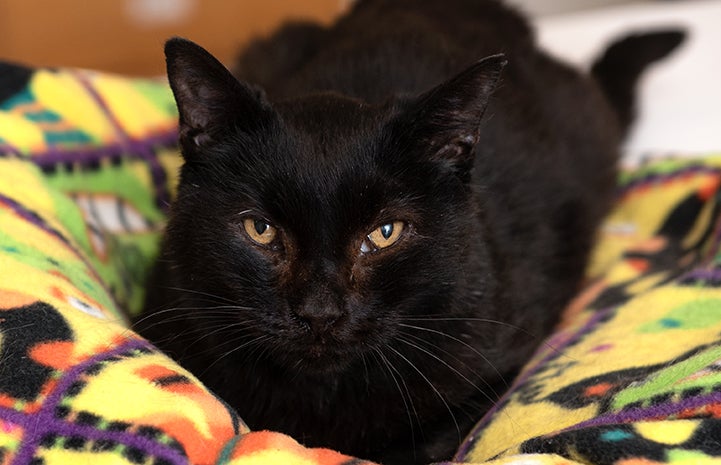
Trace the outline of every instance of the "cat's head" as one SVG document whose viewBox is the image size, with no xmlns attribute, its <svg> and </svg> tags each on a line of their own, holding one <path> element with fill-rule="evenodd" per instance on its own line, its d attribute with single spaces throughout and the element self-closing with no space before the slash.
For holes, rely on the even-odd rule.
<svg viewBox="0 0 721 465">
<path fill-rule="evenodd" d="M 205 306 L 209 315 L 224 306 L 224 328 L 215 327 L 219 354 L 245 345 L 273 353 L 278 363 L 323 371 L 337 370 L 389 343 L 404 318 L 458 311 L 482 303 L 470 296 L 483 295 L 484 280 L 489 274 L 477 190 L 469 183 L 481 118 L 505 61 L 499 56 L 487 58 L 421 96 L 396 98 L 382 105 L 370 105 L 329 92 L 271 104 L 262 91 L 236 79 L 212 55 L 191 42 L 175 38 L 166 44 L 168 75 L 180 113 L 180 142 L 185 160 L 176 202 L 171 212 L 166 241 L 167 256 L 190 307 Z"/>
</svg>

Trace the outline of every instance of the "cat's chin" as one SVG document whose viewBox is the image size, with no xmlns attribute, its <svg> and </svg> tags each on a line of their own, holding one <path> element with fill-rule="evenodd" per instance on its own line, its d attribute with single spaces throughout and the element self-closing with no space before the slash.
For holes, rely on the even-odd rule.
<svg viewBox="0 0 721 465">
<path fill-rule="evenodd" d="M 330 348 L 320 344 L 295 349 L 288 365 L 293 370 L 301 374 L 314 375 L 328 375 L 338 373 L 347 369 L 358 359 L 351 351 Z"/>
</svg>

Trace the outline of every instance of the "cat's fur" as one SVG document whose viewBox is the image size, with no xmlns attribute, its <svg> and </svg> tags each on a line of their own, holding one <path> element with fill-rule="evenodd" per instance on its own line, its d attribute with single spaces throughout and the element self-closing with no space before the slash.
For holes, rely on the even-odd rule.
<svg viewBox="0 0 721 465">
<path fill-rule="evenodd" d="M 631 101 L 615 110 L 594 81 L 538 52 L 527 24 L 517 13 L 489 0 L 363 0 L 333 26 L 294 25 L 248 49 L 235 72 L 264 86 L 268 93 L 238 81 L 202 48 L 177 38 L 167 43 L 168 76 L 180 110 L 180 140 L 185 162 L 140 330 L 185 365 L 231 405 L 251 427 L 284 431 L 307 445 L 331 447 L 350 454 L 391 463 L 419 463 L 449 458 L 468 429 L 500 395 L 516 372 L 552 328 L 561 309 L 579 287 L 594 232 L 611 201 L 620 138 Z M 398 242 L 384 249 L 361 253 L 362 244 L 373 229 L 398 220 L 407 225 Z M 243 227 L 249 217 L 277 227 L 277 240 L 266 247 L 254 242 Z M 625 56 L 623 50 L 612 53 L 611 61 L 639 63 L 638 70 L 677 46 L 680 35 L 654 37 L 667 43 L 659 57 Z M 629 96 L 637 74 L 622 81 Z M 597 66 L 598 75 L 613 76 L 601 61 Z"/>
</svg>

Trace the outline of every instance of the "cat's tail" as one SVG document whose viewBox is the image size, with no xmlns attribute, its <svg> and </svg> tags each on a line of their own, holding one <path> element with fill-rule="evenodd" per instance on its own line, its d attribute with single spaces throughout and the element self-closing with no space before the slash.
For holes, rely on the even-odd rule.
<svg viewBox="0 0 721 465">
<path fill-rule="evenodd" d="M 637 82 L 643 71 L 651 64 L 666 57 L 684 41 L 686 34 L 684 30 L 675 28 L 655 31 L 636 33 L 622 37 L 611 44 L 593 64 L 591 70 L 591 74 L 597 81 L 606 97 L 616 111 L 623 131 L 627 130 L 635 115 L 635 90 Z"/>
</svg>

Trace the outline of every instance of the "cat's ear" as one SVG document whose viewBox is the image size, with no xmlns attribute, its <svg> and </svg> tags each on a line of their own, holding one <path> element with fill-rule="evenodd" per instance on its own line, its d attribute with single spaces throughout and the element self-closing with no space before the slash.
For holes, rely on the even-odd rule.
<svg viewBox="0 0 721 465">
<path fill-rule="evenodd" d="M 459 74 L 422 95 L 416 101 L 414 107 L 415 132 L 428 148 L 428 153 L 433 159 L 450 166 L 461 174 L 468 173 L 473 163 L 474 149 L 480 137 L 481 121 L 489 100 L 499 81 L 501 73 L 507 62 L 503 54 L 499 54 L 482 59 L 466 69 Z"/>
<path fill-rule="evenodd" d="M 178 107 L 180 140 L 186 156 L 196 148 L 200 148 L 212 144 L 232 126 L 249 132 L 262 121 L 264 116 L 270 112 L 270 107 L 261 91 L 238 81 L 214 56 L 198 45 L 188 40 L 174 37 L 165 43 L 165 53 L 168 79 Z"/>
</svg>

